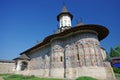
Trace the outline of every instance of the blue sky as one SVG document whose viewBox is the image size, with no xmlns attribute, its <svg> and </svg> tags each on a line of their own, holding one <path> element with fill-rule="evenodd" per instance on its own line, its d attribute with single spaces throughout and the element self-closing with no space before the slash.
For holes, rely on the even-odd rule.
<svg viewBox="0 0 120 80">
<path fill-rule="evenodd" d="M 57 29 L 57 27 L 59 24 L 57 21 L 56 17 L 61 11 L 63 5 L 63 1 L 64 1 L 65 4 L 68 10 L 74 15 L 72 23 L 73 26 L 76 25 L 76 20 L 80 20 L 80 17 L 82 17 L 84 24 L 97 24 L 105 26 L 109 29 L 110 33 L 105 39 L 101 41 L 101 46 L 105 48 L 108 52 L 110 48 L 113 47 L 113 48 L 119 45 L 120 45 L 120 0 L 5 0 L 0 0 L 0 59 L 5 59 L 9 60 L 19 56 L 20 53 L 30 48 L 36 44 L 37 44 L 37 42 L 42 40 L 49 35 L 53 34 Z"/>
</svg>

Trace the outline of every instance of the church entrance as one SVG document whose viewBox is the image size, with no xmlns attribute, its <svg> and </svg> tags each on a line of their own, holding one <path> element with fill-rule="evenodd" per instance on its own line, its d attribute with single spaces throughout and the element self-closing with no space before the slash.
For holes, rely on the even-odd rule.
<svg viewBox="0 0 120 80">
<path fill-rule="evenodd" d="M 21 63 L 21 71 L 26 70 L 28 66 L 28 63 L 24 61 Z"/>
</svg>

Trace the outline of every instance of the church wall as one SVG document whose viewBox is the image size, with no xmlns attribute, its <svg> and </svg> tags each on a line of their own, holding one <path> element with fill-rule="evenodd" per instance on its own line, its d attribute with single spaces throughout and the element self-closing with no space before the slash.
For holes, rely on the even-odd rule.
<svg viewBox="0 0 120 80">
<path fill-rule="evenodd" d="M 106 51 L 105 50 L 101 48 L 102 57 L 105 62 L 106 59 Z"/>
<path fill-rule="evenodd" d="M 82 34 L 74 35 L 65 39 L 64 43 L 69 43 L 67 44 L 66 44 L 64 50 L 65 48 L 66 67 L 65 74 L 66 72 L 66 77 L 69 78 L 75 78 L 81 76 L 79 75 L 86 76 L 93 76 L 94 78 L 95 74 L 99 80 L 100 77 L 99 74 L 103 74 L 104 78 L 106 78 L 106 74 L 105 70 L 106 71 L 102 64 L 102 55 L 100 50 L 101 50 L 99 42 L 97 38 L 97 35 L 96 35 L 92 33 L 80 33 Z M 91 74 L 92 70 L 96 70 L 92 73 L 94 74 Z M 98 71 L 99 73 L 97 76 Z"/>
<path fill-rule="evenodd" d="M 104 67 L 95 67 L 91 66 L 89 67 L 85 67 L 71 68 L 67 69 L 67 76 L 66 74 L 67 77 L 65 78 L 73 79 L 77 77 L 84 76 L 89 76 L 102 80 L 106 79 L 107 77 L 106 71 Z M 102 76 L 102 77 L 101 78 L 101 76 Z"/>
<path fill-rule="evenodd" d="M 43 76 L 47 76 L 48 78 L 49 74 L 50 62 L 50 57 L 51 53 L 50 46 L 46 46 L 46 47 L 41 48 L 34 52 L 28 55 L 31 59 L 29 63 L 29 75 Z"/>
<path fill-rule="evenodd" d="M 29 75 L 34 75 L 40 77 L 49 77 L 49 69 L 37 69 L 35 70 L 29 70 Z"/>
<path fill-rule="evenodd" d="M 64 76 L 69 77 L 67 78 L 72 78 L 80 76 L 82 74 L 87 76 L 87 75 L 89 76 L 91 74 L 93 76 L 95 75 L 99 77 L 99 75 L 96 75 L 97 71 L 99 71 L 99 73 L 104 75 L 105 74 L 106 76 L 106 73 L 103 74 L 104 71 L 105 73 L 105 70 L 102 64 L 102 55 L 100 50 L 101 50 L 99 42 L 96 34 L 92 33 L 80 33 L 82 34 L 78 34 L 66 37 L 63 39 L 57 39 L 53 41 L 51 45 L 52 49 L 52 65 L 51 76 L 59 77 Z M 92 74 L 90 73 L 85 71 L 88 70 L 86 71 L 90 71 L 93 70 L 91 69 L 96 70 L 96 72 Z M 60 56 L 64 57 L 64 62 L 60 62 Z M 81 68 L 86 68 L 84 69 L 86 70 L 82 70 L 82 72 L 77 69 L 80 69 L 81 71 Z M 76 72 L 76 69 L 78 70 L 77 74 L 73 73 Z M 88 67 L 92 67 L 92 69 L 90 68 Z M 101 71 L 98 70 L 101 69 Z M 55 70 L 55 74 L 54 72 Z M 105 76 L 104 78 L 106 78 Z M 61 68 L 62 67 L 64 68 Z M 58 68 L 60 69 L 57 69 Z M 57 75 L 58 74 L 60 75 Z M 65 74 L 67 75 L 64 75 Z"/>
<path fill-rule="evenodd" d="M 98 50 L 99 48 L 99 44 L 100 46 L 98 39 L 97 40 L 97 35 L 92 33 L 80 33 L 82 34 L 74 35 L 65 39 L 64 43 L 68 43 L 65 45 L 66 61 L 68 63 L 67 65 L 68 67 L 72 67 L 75 68 L 73 67 L 87 66 L 100 65 L 100 62 L 102 62 L 98 60 L 101 58 L 101 54 Z"/>
<path fill-rule="evenodd" d="M 31 70 L 40 69 L 44 69 L 49 68 L 49 65 L 51 52 L 48 46 L 44 48 L 42 48 L 40 49 L 35 52 L 31 53 L 33 54 L 27 55 L 31 58 L 30 63 L 29 66 L 30 64 L 29 69 Z"/>
<path fill-rule="evenodd" d="M 51 44 L 51 49 L 52 53 L 51 58 L 51 66 L 50 77 L 60 77 L 58 78 L 64 77 L 64 43 L 62 39 L 56 39 L 58 40 L 54 40 Z"/>
<path fill-rule="evenodd" d="M 51 71 L 51 73 L 50 77 L 55 77 L 60 78 L 64 78 L 64 68 L 52 68 Z"/>
</svg>

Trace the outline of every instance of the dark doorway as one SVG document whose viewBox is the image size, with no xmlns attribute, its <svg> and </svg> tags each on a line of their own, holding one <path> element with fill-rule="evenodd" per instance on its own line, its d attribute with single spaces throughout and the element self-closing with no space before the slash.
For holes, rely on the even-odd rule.
<svg viewBox="0 0 120 80">
<path fill-rule="evenodd" d="M 21 69 L 22 72 L 24 70 L 27 69 L 28 63 L 26 62 L 22 62 Z"/>
</svg>

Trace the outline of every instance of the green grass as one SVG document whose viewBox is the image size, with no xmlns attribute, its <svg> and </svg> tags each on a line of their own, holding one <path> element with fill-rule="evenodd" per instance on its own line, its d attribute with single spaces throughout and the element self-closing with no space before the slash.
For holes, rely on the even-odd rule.
<svg viewBox="0 0 120 80">
<path fill-rule="evenodd" d="M 0 74 L 0 76 L 7 76 L 11 74 L 9 74 Z"/>
<path fill-rule="evenodd" d="M 75 80 L 97 80 L 97 79 L 90 77 L 84 76 L 83 77 L 79 77 Z"/>
<path fill-rule="evenodd" d="M 40 78 L 33 76 L 26 76 L 15 74 L 1 74 L 2 77 L 3 75 L 3 79 L 6 80 L 61 80 L 63 79 L 50 78 Z"/>
<path fill-rule="evenodd" d="M 64 79 L 50 78 L 40 78 L 33 76 L 27 76 L 15 74 L 0 74 L 0 77 L 1 75 L 4 79 L 5 80 L 64 80 Z M 96 79 L 91 77 L 87 77 L 85 76 L 83 77 L 79 77 L 75 80 L 98 80 Z M 117 73 L 117 77 L 118 76 L 120 77 L 120 73 L 119 75 Z"/>
<path fill-rule="evenodd" d="M 120 78 L 120 74 L 116 73 L 115 72 L 115 77 L 118 78 Z"/>
</svg>

